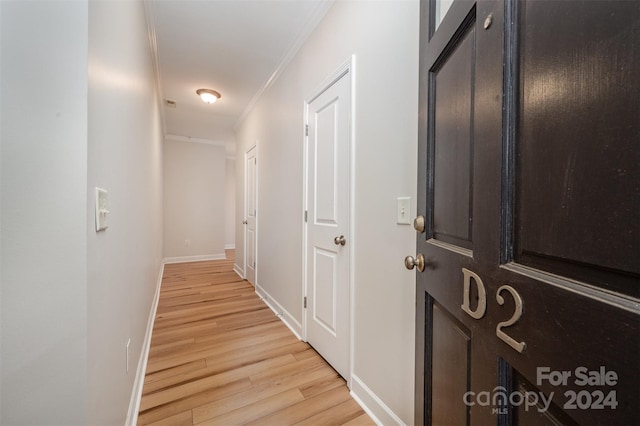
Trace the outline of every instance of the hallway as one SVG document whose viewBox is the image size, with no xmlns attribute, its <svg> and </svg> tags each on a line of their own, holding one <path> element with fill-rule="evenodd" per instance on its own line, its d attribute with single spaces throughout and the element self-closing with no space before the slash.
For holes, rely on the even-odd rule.
<svg viewBox="0 0 640 426">
<path fill-rule="evenodd" d="M 216 399 L 218 409 L 229 399 L 253 406 L 245 411 L 258 415 L 258 397 L 292 397 L 279 405 L 278 414 L 306 415 L 310 405 L 331 399 L 347 411 L 343 423 L 364 415 L 345 391 L 323 383 L 338 377 L 289 333 L 306 338 L 304 228 L 305 130 L 304 103 L 348 61 L 353 64 L 351 176 L 348 183 L 354 233 L 340 250 L 350 253 L 349 300 L 349 380 L 351 393 L 378 424 L 414 424 L 415 318 L 415 275 L 404 269 L 402 259 L 415 250 L 415 230 L 396 218 L 397 199 L 411 199 L 404 216 L 415 216 L 419 42 L 419 2 L 293 1 L 289 2 L 151 1 L 97 2 L 82 0 L 54 2 L 0 2 L 2 107 L 1 112 L 1 246 L 0 423 L 18 425 L 134 425 L 138 416 L 163 266 L 168 262 L 201 262 L 224 258 L 225 247 L 238 250 L 233 269 L 243 276 L 256 264 L 255 289 L 269 302 L 267 309 L 247 286 L 232 299 L 194 302 L 190 290 L 174 290 L 180 321 L 162 304 L 156 328 L 140 422 L 205 422 L 232 414 L 238 406 L 219 413 L 202 413 L 197 409 Z M 256 146 L 256 218 L 255 261 L 247 265 L 245 233 L 246 154 Z M 263 371 L 276 372 L 285 367 L 263 367 L 278 362 L 307 368 L 302 375 L 287 374 L 276 388 Z M 184 272 L 176 265 L 165 268 L 175 287 L 177 274 L 194 276 L 201 287 L 214 272 Z M 236 303 L 244 313 L 236 317 L 228 311 L 210 319 L 202 311 L 216 305 L 225 310 Z M 210 87 L 223 95 L 215 104 L 204 103 L 196 92 Z M 216 345 L 225 328 L 237 352 L 215 359 L 228 351 Z M 256 318 L 255 336 L 242 336 L 246 318 Z M 339 414 L 343 409 L 315 408 L 325 415 Z M 380 103 L 380 87 L 393 88 Z M 173 329 L 182 321 L 189 324 L 183 332 Z M 227 419 L 229 424 L 263 419 Z M 287 349 L 276 349 L 279 339 Z"/>
<path fill-rule="evenodd" d="M 251 285 L 233 273 L 233 251 L 228 251 L 228 260 L 170 264 L 165 266 L 146 374 L 138 421 L 138 425 L 273 424 L 336 424 L 363 425 L 374 424 L 351 397 L 344 381 L 309 345 L 298 340 L 259 298 Z"/>
</svg>

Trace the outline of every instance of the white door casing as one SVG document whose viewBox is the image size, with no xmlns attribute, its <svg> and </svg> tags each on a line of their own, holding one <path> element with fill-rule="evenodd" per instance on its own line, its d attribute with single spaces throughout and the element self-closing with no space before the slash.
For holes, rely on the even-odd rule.
<svg viewBox="0 0 640 426">
<path fill-rule="evenodd" d="M 306 104 L 307 139 L 306 184 L 306 275 L 305 292 L 307 299 L 307 308 L 305 312 L 306 339 L 345 379 L 350 380 L 351 294 L 351 228 L 350 224 L 351 178 L 351 118 L 352 114 L 351 83 L 352 71 L 350 61 L 320 90 Z M 339 243 L 342 237 L 345 244 Z"/>
<path fill-rule="evenodd" d="M 250 150 L 245 153 L 245 225 L 245 279 L 255 286 L 257 249 L 257 235 L 256 231 L 257 217 L 257 149 L 254 145 Z"/>
</svg>

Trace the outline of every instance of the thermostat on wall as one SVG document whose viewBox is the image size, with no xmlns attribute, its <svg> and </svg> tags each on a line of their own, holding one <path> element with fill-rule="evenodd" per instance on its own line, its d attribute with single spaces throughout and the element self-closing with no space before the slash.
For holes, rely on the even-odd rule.
<svg viewBox="0 0 640 426">
<path fill-rule="evenodd" d="M 96 187 L 95 190 L 95 212 L 96 232 L 104 230 L 108 227 L 107 216 L 109 212 L 108 207 L 108 194 L 106 190 Z"/>
</svg>

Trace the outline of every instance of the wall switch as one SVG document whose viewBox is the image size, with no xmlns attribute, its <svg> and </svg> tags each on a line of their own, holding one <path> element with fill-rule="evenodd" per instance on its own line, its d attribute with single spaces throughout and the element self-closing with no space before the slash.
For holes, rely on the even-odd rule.
<svg viewBox="0 0 640 426">
<path fill-rule="evenodd" d="M 96 232 L 104 230 L 108 227 L 107 218 L 108 213 L 109 215 L 108 204 L 108 194 L 106 190 L 96 187 L 95 190 L 95 212 Z"/>
<path fill-rule="evenodd" d="M 397 224 L 411 224 L 411 197 L 397 197 Z"/>
</svg>

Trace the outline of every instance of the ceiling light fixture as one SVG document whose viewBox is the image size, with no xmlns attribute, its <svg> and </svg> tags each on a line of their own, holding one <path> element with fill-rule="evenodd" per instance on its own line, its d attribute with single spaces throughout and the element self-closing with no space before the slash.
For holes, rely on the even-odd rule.
<svg viewBox="0 0 640 426">
<path fill-rule="evenodd" d="M 198 89 L 196 92 L 201 98 L 205 103 L 212 104 L 216 102 L 221 96 L 222 95 L 218 92 L 210 89 Z"/>
</svg>

